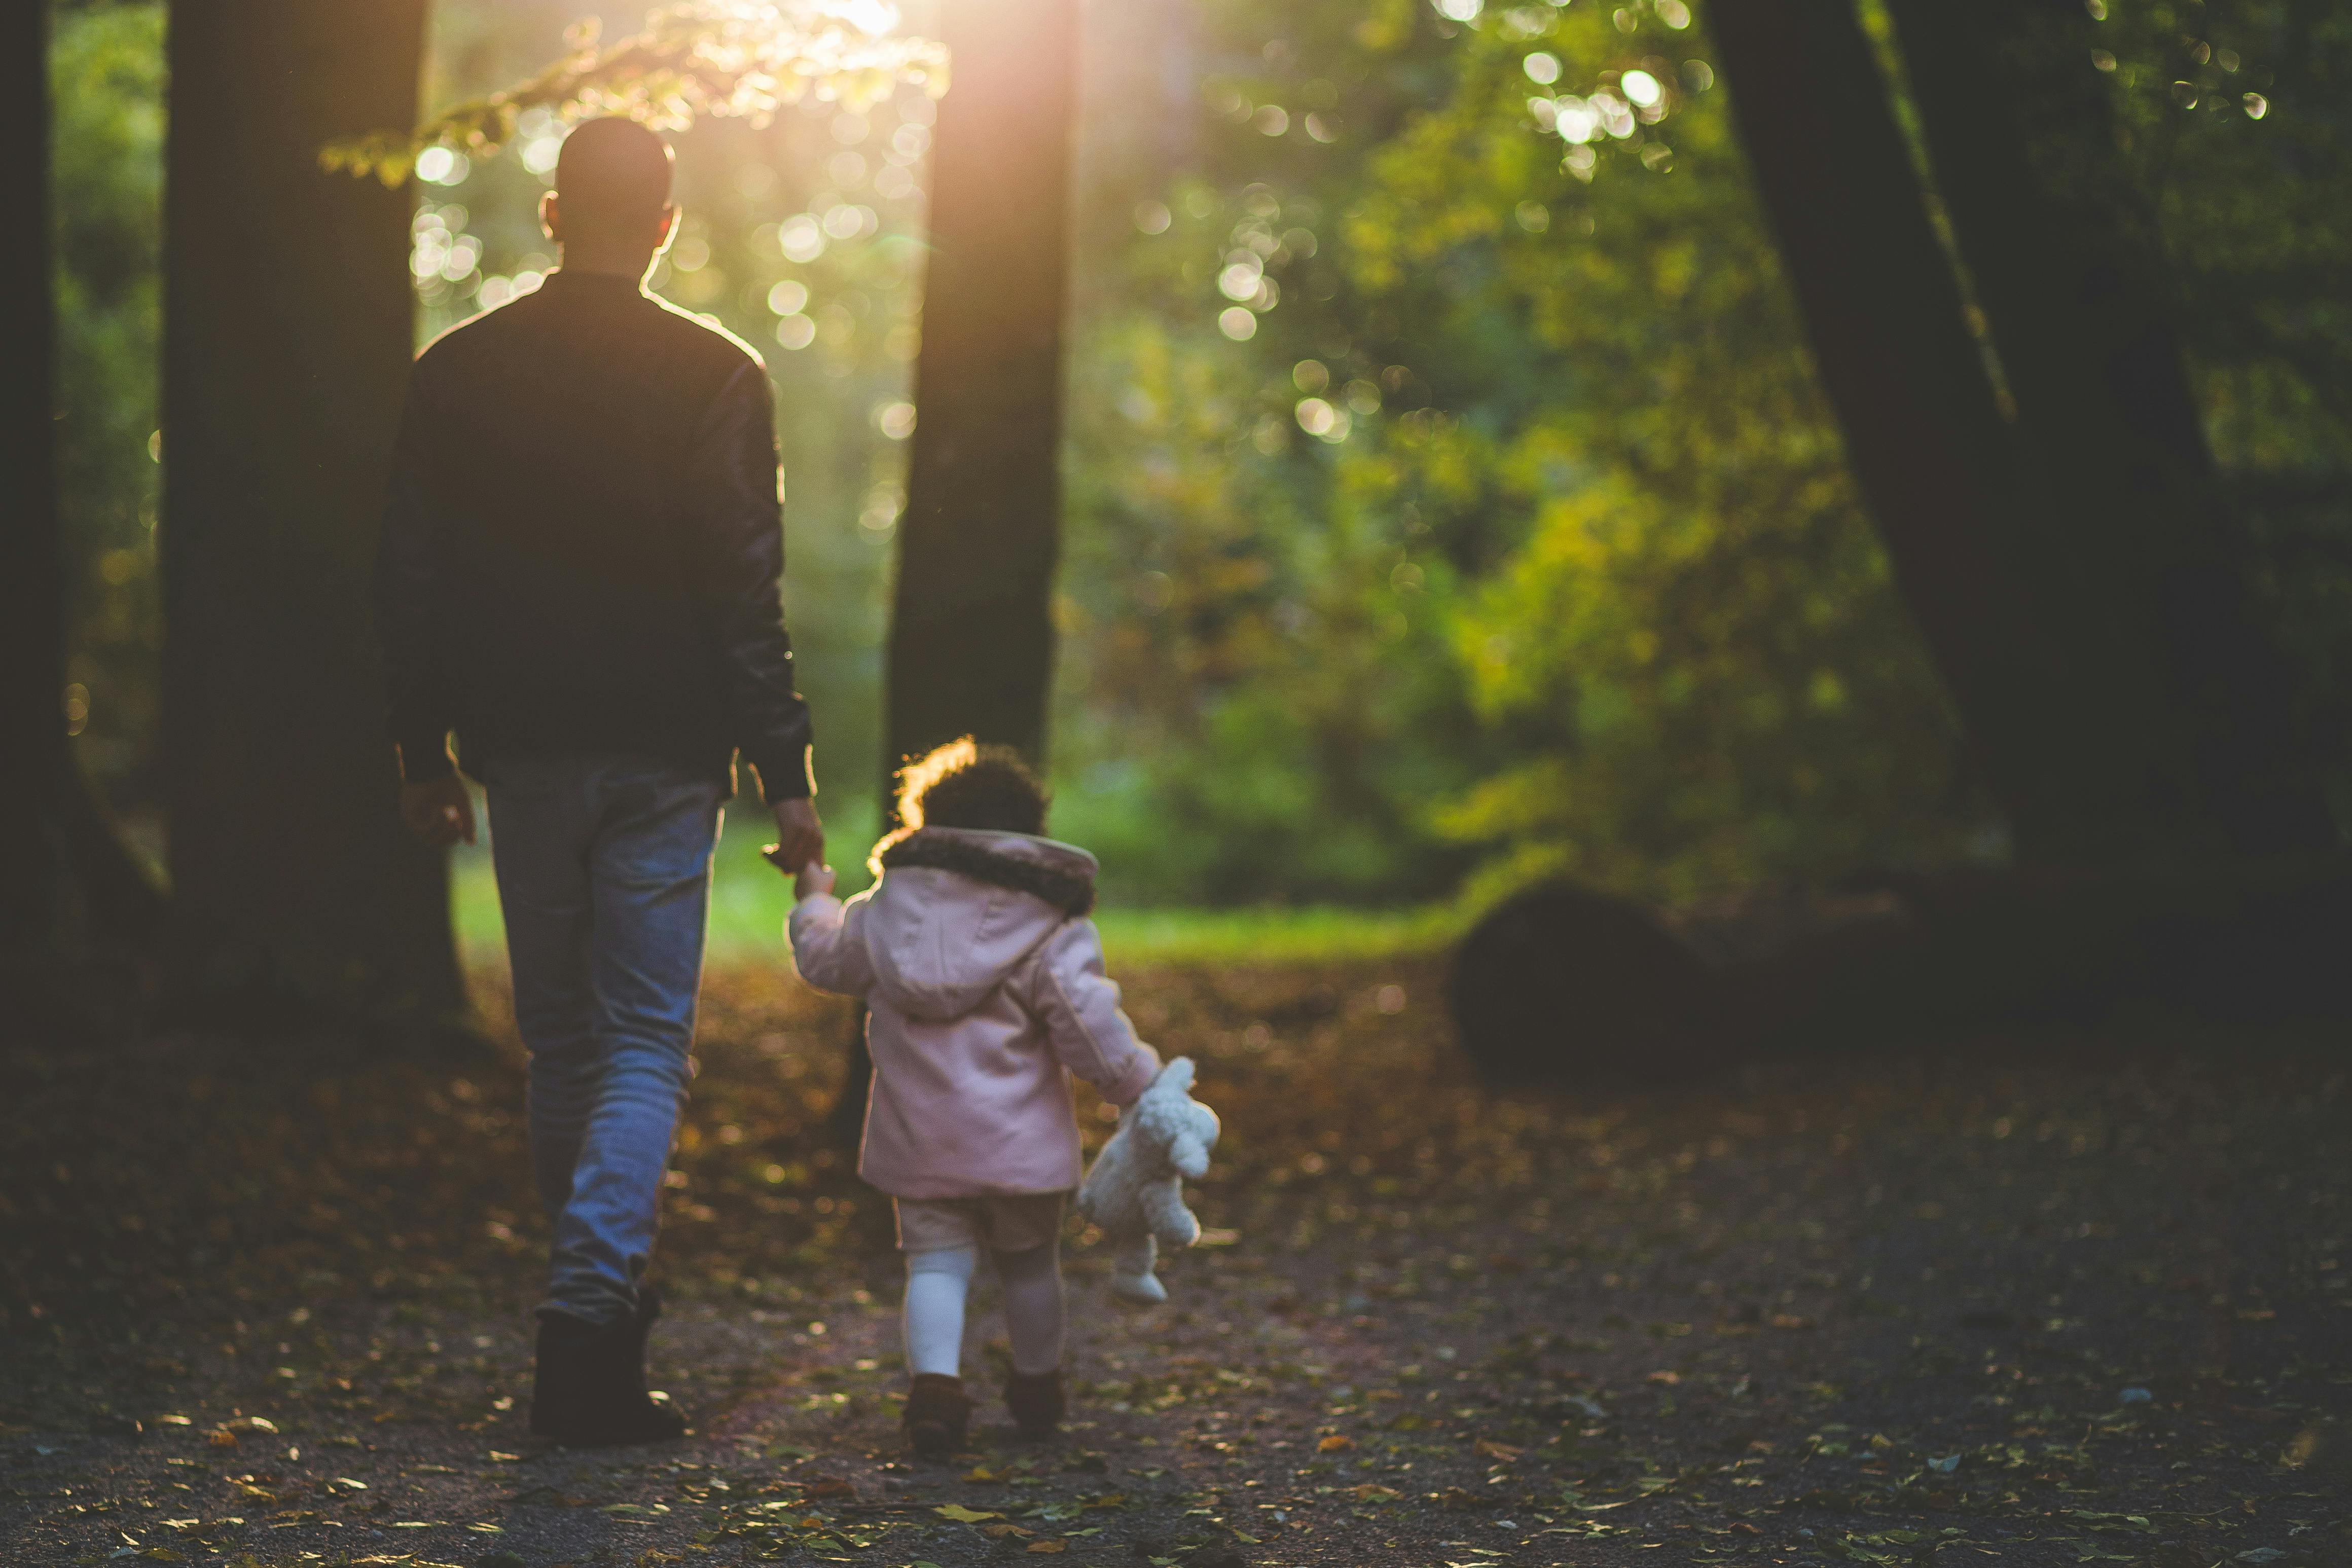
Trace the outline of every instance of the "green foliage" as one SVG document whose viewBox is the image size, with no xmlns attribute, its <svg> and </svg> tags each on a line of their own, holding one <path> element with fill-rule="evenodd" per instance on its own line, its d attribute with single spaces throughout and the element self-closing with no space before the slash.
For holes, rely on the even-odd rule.
<svg viewBox="0 0 2352 1568">
<path fill-rule="evenodd" d="M 2352 295 L 2344 285 L 2352 248 L 2352 13 L 2317 0 L 2111 4 L 2100 27 L 2112 57 L 2118 139 L 2135 179 L 2122 197 L 2143 217 L 2175 291 L 2179 321 L 2205 396 L 2209 427 L 2242 522 L 2254 541 L 2284 635 L 2303 674 L 2307 732 L 2317 739 L 2336 781 L 2340 821 L 2352 821 Z"/>
<path fill-rule="evenodd" d="M 1440 886 L 1478 852 L 1486 892 L 1562 866 L 1612 886 L 1665 895 L 1954 852 L 1985 820 L 1958 777 L 1958 736 L 1853 497 L 1699 38 L 1682 9 L 1522 8 L 1466 29 L 1401 5 L 1363 16 L 1297 6 L 1274 43 L 1255 10 L 1219 11 L 1228 42 L 1278 68 L 1217 83 L 1238 193 L 1187 190 L 1173 205 L 1198 217 L 1135 247 L 1190 251 L 1148 314 L 1124 307 L 1090 332 L 1076 400 L 1080 532 L 1064 746 L 1115 780 L 1132 853 L 1111 867 L 1192 896 L 1374 896 Z M 1225 342 L 1209 323 L 1220 267 L 1255 248 L 1281 293 L 1245 343 Z M 1627 133 L 1565 142 L 1528 59 L 1580 106 L 1603 103 Z M 1318 125 L 1267 149 L 1267 110 L 1318 104 Z M 1106 591 L 1121 567 L 1129 612 Z"/>
<path fill-rule="evenodd" d="M 159 4 L 61 7 L 55 16 L 51 61 L 56 201 L 52 216 L 58 319 L 58 476 L 75 611 L 70 677 L 79 688 L 79 744 L 87 764 L 129 801 L 142 797 L 155 718 L 155 662 L 161 625 L 154 543 L 161 475 L 150 445 L 159 423 L 163 9 Z"/>
<path fill-rule="evenodd" d="M 1995 849 L 2000 838 L 1844 469 L 1698 26 L 1678 0 L 1480 8 L 1465 0 L 1191 0 L 1095 10 L 1080 151 L 1053 831 L 1098 850 L 1113 903 L 1364 904 L 1492 893 L 1552 868 L 1658 897 Z M 425 129 L 414 263 L 427 334 L 531 285 L 551 260 L 532 213 L 567 112 L 603 102 L 696 121 L 677 138 L 684 232 L 655 286 L 762 348 L 777 382 L 789 497 L 789 610 L 818 718 L 826 810 L 859 851 L 879 761 L 880 646 L 919 319 L 929 96 L 916 86 L 851 107 L 821 85 L 772 119 L 719 73 L 677 92 L 581 32 L 559 46 L 577 0 L 445 0 L 425 99 L 486 119 Z M 2352 25 L 2320 0 L 2110 0 L 2102 38 L 2132 189 L 2084 194 L 2131 204 L 2169 274 L 2216 444 L 2340 777 L 2352 778 L 2352 323 L 2340 280 L 2352 244 Z M 152 757 L 154 360 L 161 7 L 131 4 L 61 11 L 57 46 L 68 498 L 87 586 L 74 671 L 92 690 L 86 747 L 120 793 Z M 763 931 L 781 911 L 746 885 Z"/>
<path fill-rule="evenodd" d="M 930 40 L 891 33 L 892 8 L 882 5 L 850 5 L 819 0 L 690 0 L 652 10 L 639 33 L 600 47 L 601 22 L 592 16 L 566 29 L 564 55 L 520 82 L 456 104 L 410 130 L 382 130 L 322 149 L 321 168 L 374 176 L 391 187 L 405 182 L 425 148 L 440 146 L 483 157 L 501 151 L 535 110 L 564 120 L 623 114 L 667 130 L 684 130 L 704 117 L 740 118 L 764 128 L 780 109 L 813 99 L 863 112 L 888 99 L 901 84 L 912 83 L 936 98 L 947 90 L 949 68 L 945 48 Z"/>
</svg>

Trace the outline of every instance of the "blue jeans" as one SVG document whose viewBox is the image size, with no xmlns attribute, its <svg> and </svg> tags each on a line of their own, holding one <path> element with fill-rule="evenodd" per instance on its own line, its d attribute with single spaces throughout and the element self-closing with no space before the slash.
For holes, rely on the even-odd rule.
<svg viewBox="0 0 2352 1568">
<path fill-rule="evenodd" d="M 685 1093 L 705 938 L 711 865 L 725 794 L 720 783 L 662 763 L 621 759 L 509 759 L 484 768 L 495 866 L 506 927 L 519 1030 L 530 1054 L 528 1120 L 537 1187 L 553 1229 L 549 1294 L 541 1307 L 604 1324 L 633 1314 L 656 1239 L 664 1175 Z"/>
</svg>

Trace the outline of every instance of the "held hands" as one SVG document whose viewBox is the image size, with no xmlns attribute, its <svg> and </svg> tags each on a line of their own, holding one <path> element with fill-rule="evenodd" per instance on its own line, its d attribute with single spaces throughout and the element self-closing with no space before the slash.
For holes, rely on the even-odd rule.
<svg viewBox="0 0 2352 1568">
<path fill-rule="evenodd" d="M 772 810 L 779 831 L 779 842 L 765 849 L 762 854 L 782 873 L 795 875 L 795 898 L 803 900 L 818 893 L 831 893 L 835 876 L 824 864 L 824 829 L 812 801 L 804 798 L 774 801 Z"/>
<path fill-rule="evenodd" d="M 817 861 L 805 862 L 795 871 L 786 862 L 781 845 L 771 845 L 762 850 L 763 856 L 782 873 L 794 876 L 794 902 L 804 901 L 814 896 L 832 894 L 837 878 L 832 869 Z"/>
<path fill-rule="evenodd" d="M 462 779 L 453 773 L 436 779 L 403 785 L 400 800 L 402 821 L 415 837 L 429 847 L 446 848 L 461 841 L 470 846 L 478 841 L 472 799 Z"/>
</svg>

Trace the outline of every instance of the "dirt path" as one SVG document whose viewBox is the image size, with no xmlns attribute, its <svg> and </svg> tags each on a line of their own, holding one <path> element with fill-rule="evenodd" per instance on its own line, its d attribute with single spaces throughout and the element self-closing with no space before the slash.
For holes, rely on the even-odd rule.
<svg viewBox="0 0 2352 1568">
<path fill-rule="evenodd" d="M 0 1069 L 6 1157 L 0 1224 L 0 1559 L 9 1563 L 608 1564 L 737 1563 L 1231 1564 L 2123 1563 L 2338 1568 L 2352 1562 L 2351 1101 L 2340 1051 L 2276 1040 L 2220 1070 L 2211 1040 L 2113 1036 L 2154 1062 L 2197 1043 L 2204 1067 L 2055 1060 L 2052 1040 L 1901 1063 L 1793 1067 L 1671 1096 L 1489 1100 L 1448 1058 L 1427 966 L 1129 976 L 1132 1008 L 1149 1038 L 1197 1057 L 1228 1133 L 1198 1204 L 1219 1241 L 1172 1263 L 1169 1308 L 1137 1315 L 1108 1304 L 1099 1253 L 1073 1245 L 1075 1424 L 1060 1445 L 1020 1446 L 992 1403 L 971 1454 L 950 1469 L 907 1463 L 896 1445 L 895 1266 L 884 1211 L 824 1148 L 840 1013 L 771 974 L 715 977 L 662 1263 L 675 1308 L 656 1337 L 657 1376 L 695 1416 L 696 1436 L 669 1448 L 551 1451 L 524 1437 L 529 1309 L 541 1233 L 528 1196 L 513 1065 L 434 1069 L 327 1060 L 324 1047 L 170 1040 L 100 1058 L 14 1048 Z M 974 1323 L 985 1385 L 1003 1355 L 992 1309 Z"/>
</svg>

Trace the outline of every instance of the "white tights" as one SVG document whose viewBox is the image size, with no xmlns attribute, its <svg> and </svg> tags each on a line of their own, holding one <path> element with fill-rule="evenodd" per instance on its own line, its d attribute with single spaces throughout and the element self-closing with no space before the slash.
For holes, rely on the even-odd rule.
<svg viewBox="0 0 2352 1568">
<path fill-rule="evenodd" d="M 904 1314 L 908 1363 L 912 1375 L 960 1375 L 966 1298 L 978 1260 L 977 1249 L 961 1247 L 908 1253 Z M 1032 1375 L 1057 1370 L 1062 1360 L 1065 1314 L 1057 1242 L 1051 1242 L 1020 1252 L 993 1251 L 991 1258 L 1002 1286 L 1014 1372 Z"/>
</svg>

